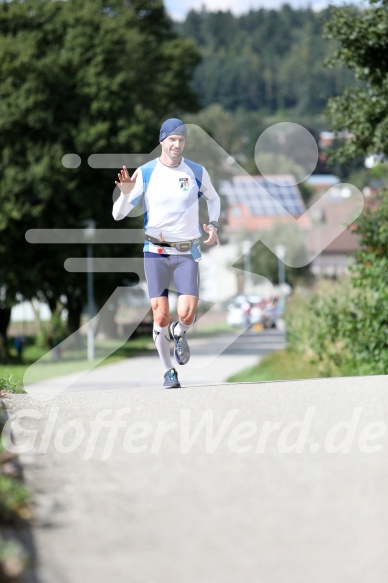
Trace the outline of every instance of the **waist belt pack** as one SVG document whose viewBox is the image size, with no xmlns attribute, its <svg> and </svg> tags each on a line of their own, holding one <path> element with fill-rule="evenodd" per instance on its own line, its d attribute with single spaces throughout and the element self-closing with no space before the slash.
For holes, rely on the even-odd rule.
<svg viewBox="0 0 388 583">
<path fill-rule="evenodd" d="M 145 236 L 145 237 L 147 241 L 159 246 L 160 247 L 174 247 L 180 252 L 186 252 L 192 249 L 193 241 L 173 242 L 160 241 L 157 239 L 148 235 Z"/>
</svg>

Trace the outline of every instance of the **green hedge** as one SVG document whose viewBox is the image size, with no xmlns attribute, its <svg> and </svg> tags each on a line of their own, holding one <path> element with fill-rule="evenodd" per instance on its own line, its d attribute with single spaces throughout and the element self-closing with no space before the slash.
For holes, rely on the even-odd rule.
<svg viewBox="0 0 388 583">
<path fill-rule="evenodd" d="M 373 287 L 360 285 L 356 275 L 342 282 L 323 285 L 318 291 L 295 294 L 288 302 L 285 315 L 286 323 L 288 347 L 307 362 L 317 365 L 320 373 L 324 376 L 388 374 L 388 348 L 387 325 L 388 289 L 382 285 Z"/>
<path fill-rule="evenodd" d="M 322 376 L 336 376 L 341 373 L 342 369 L 348 368 L 352 360 L 348 339 L 344 331 L 352 319 L 352 303 L 349 299 L 349 284 L 341 284 L 323 285 L 319 291 L 295 294 L 288 302 L 285 315 L 288 345 L 289 349 L 300 355 L 305 361 L 316 365 Z"/>
</svg>

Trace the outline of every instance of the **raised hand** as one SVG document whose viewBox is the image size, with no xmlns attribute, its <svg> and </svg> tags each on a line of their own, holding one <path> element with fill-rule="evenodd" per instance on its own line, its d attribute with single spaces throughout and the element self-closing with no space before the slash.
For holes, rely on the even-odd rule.
<svg viewBox="0 0 388 583">
<path fill-rule="evenodd" d="M 124 165 L 123 168 L 118 175 L 119 181 L 115 181 L 115 183 L 120 189 L 121 193 L 125 195 L 130 193 L 132 190 L 136 181 L 138 171 L 136 170 L 132 177 L 129 174 L 127 169 Z"/>
</svg>

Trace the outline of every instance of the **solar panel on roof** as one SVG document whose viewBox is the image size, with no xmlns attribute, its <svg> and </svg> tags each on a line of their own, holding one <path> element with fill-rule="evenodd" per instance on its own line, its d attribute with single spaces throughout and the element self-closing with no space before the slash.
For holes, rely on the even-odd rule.
<svg viewBox="0 0 388 583">
<path fill-rule="evenodd" d="M 230 181 L 221 183 L 220 191 L 228 198 L 230 204 L 242 204 L 246 206 L 250 214 L 256 216 L 275 216 L 289 213 L 293 215 L 299 215 L 304 213 L 306 209 L 298 188 L 293 184 L 292 177 L 277 177 L 277 185 L 262 177 L 258 176 L 253 177 L 245 176 L 237 177 L 236 176 Z"/>
</svg>

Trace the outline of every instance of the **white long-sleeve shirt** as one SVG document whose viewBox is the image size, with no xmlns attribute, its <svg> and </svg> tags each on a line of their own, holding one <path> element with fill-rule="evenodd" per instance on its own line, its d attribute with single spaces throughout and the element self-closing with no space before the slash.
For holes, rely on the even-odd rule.
<svg viewBox="0 0 388 583">
<path fill-rule="evenodd" d="M 120 220 L 126 217 L 133 208 L 143 199 L 145 233 L 157 239 L 162 235 L 166 242 L 177 242 L 198 239 L 202 233 L 199 222 L 199 203 L 198 196 L 199 190 L 205 199 L 208 207 L 209 221 L 218 221 L 220 212 L 220 198 L 212 184 L 207 170 L 202 166 L 182 158 L 181 163 L 176 167 L 167 166 L 156 159 L 144 165 L 139 168 L 135 185 L 130 194 L 126 195 L 121 194 L 113 206 L 113 216 L 115 220 Z M 157 247 L 151 243 L 145 242 L 144 251 L 157 251 Z M 176 248 L 164 248 L 162 252 L 177 253 Z"/>
</svg>

